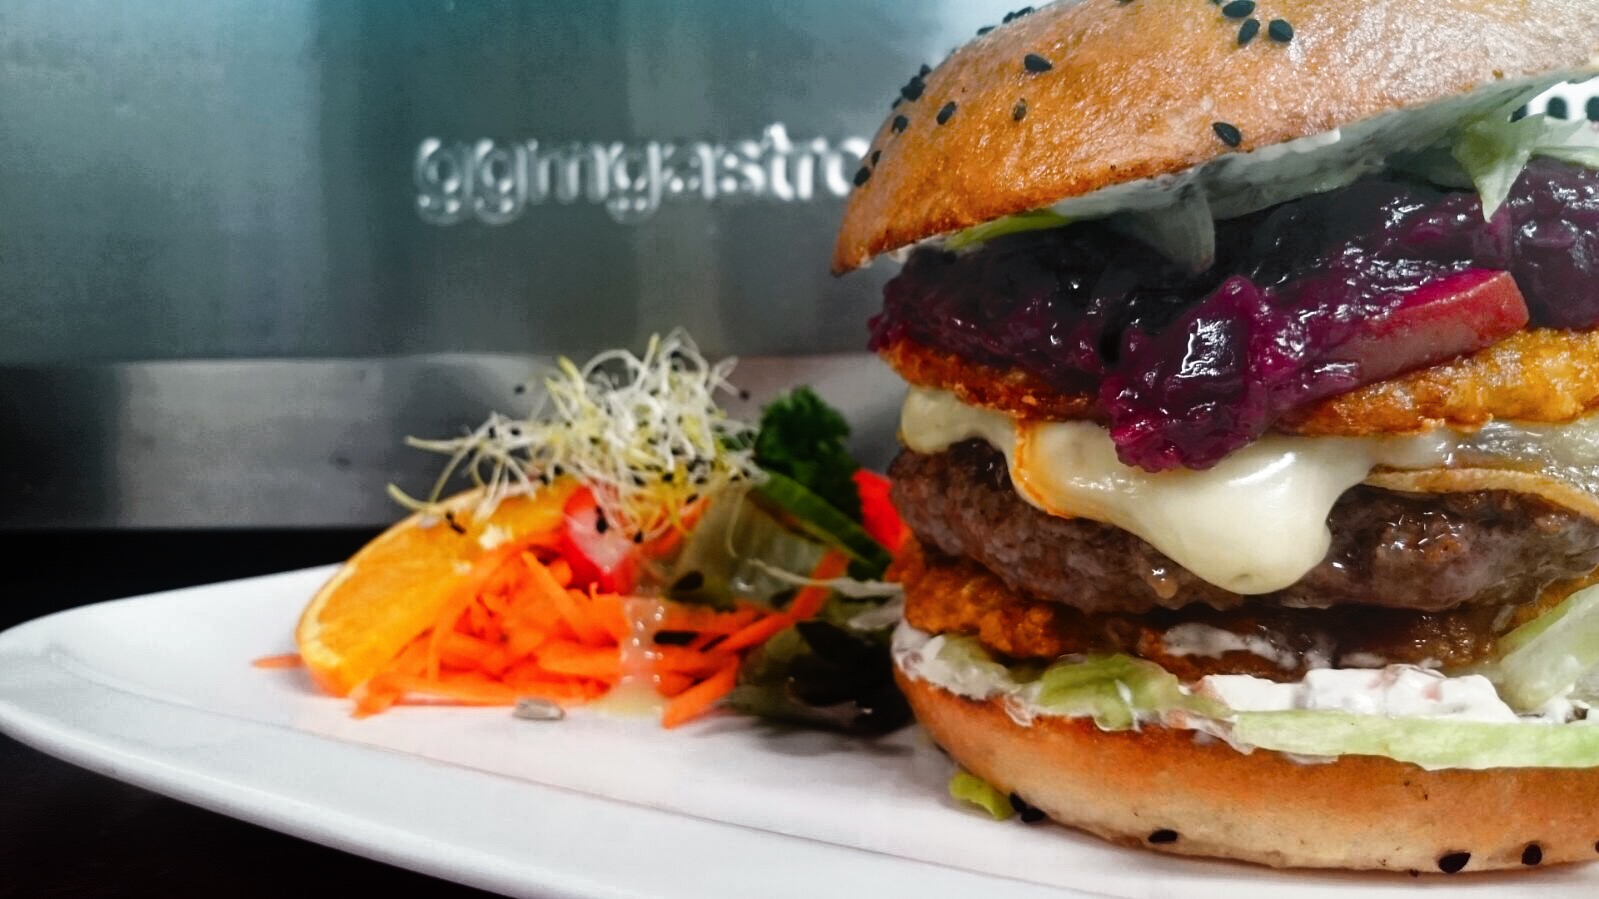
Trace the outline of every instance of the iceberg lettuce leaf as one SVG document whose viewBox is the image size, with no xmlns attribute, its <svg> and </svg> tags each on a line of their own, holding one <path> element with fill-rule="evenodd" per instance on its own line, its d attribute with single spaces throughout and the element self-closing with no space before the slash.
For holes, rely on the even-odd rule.
<svg viewBox="0 0 1599 899">
<path fill-rule="evenodd" d="M 1386 757 L 1433 770 L 1451 768 L 1545 767 L 1568 768 L 1599 766 L 1599 724 L 1485 723 L 1438 719 L 1401 719 L 1328 711 L 1239 712 L 1232 723 L 1231 740 L 1237 744 L 1306 756 L 1327 757 L 1358 755 Z"/>
<path fill-rule="evenodd" d="M 1498 643 L 1499 658 L 1474 670 L 1491 680 L 1506 703 L 1520 712 L 1532 712 L 1553 699 L 1570 692 L 1584 676 L 1599 666 L 1599 585 L 1575 592 L 1551 610 L 1505 635 Z"/>
<path fill-rule="evenodd" d="M 945 239 L 943 245 L 945 249 L 953 251 L 974 247 L 993 239 L 1012 234 L 1063 227 L 1070 224 L 1072 220 L 1049 209 L 1041 209 L 1007 216 L 954 233 Z"/>
<path fill-rule="evenodd" d="M 1560 121 L 1540 114 L 1513 121 L 1499 115 L 1483 118 L 1465 126 L 1455 140 L 1451 153 L 1472 181 L 1481 197 L 1485 218 L 1492 218 L 1508 198 L 1516 182 L 1533 156 L 1542 156 L 1599 169 L 1599 138 L 1585 120 Z"/>
<path fill-rule="evenodd" d="M 948 786 L 950 796 L 955 799 L 981 808 L 996 820 L 1006 820 L 1014 814 L 1014 809 L 1007 795 L 984 780 L 962 769 L 957 771 L 952 777 Z"/>
</svg>

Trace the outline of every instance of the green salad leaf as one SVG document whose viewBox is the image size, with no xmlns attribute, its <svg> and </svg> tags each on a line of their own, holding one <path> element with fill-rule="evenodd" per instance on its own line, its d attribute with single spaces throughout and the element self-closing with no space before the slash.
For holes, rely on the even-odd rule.
<svg viewBox="0 0 1599 899">
<path fill-rule="evenodd" d="M 1177 678 L 1155 663 L 1119 654 L 1054 664 L 1042 673 L 1036 698 L 1038 704 L 1054 713 L 1072 717 L 1091 717 L 1102 730 L 1112 731 L 1133 729 L 1141 716 L 1154 716 L 1181 709 L 1224 715 L 1225 709 L 1184 692 Z"/>
<path fill-rule="evenodd" d="M 985 780 L 960 768 L 952 777 L 948 786 L 949 795 L 953 798 L 980 808 L 996 820 L 1005 820 L 1013 816 L 1015 812 L 1008 795 L 994 787 Z"/>
<path fill-rule="evenodd" d="M 1482 769 L 1502 767 L 1599 767 L 1599 725 L 1587 723 L 1490 723 L 1428 718 L 1395 718 L 1330 711 L 1238 712 L 1232 724 L 1232 740 L 1245 745 L 1308 756 L 1333 757 L 1344 755 L 1381 756 L 1431 769 Z"/>
<path fill-rule="evenodd" d="M 802 386 L 765 407 L 761 427 L 754 441 L 754 456 L 766 476 L 738 502 L 742 509 L 720 525 L 735 532 L 706 538 L 720 542 L 702 548 L 703 523 L 689 545 L 703 568 L 733 572 L 726 577 L 705 576 L 694 584 L 703 590 L 722 582 L 733 595 L 749 596 L 782 608 L 796 583 L 804 583 L 825 551 L 836 548 L 850 558 L 849 577 L 861 582 L 881 579 L 890 561 L 889 552 L 864 529 L 859 491 L 853 478 L 860 467 L 844 443 L 850 430 L 843 416 L 810 389 Z M 727 701 L 734 710 L 778 723 L 874 736 L 898 730 L 911 721 L 909 706 L 894 681 L 890 642 L 897 616 L 874 615 L 883 621 L 864 628 L 856 624 L 866 612 L 880 612 L 887 598 L 872 585 L 873 598 L 852 599 L 834 589 L 815 618 L 788 627 L 759 647 L 741 669 L 739 682 Z M 756 597 L 750 590 L 758 587 L 766 592 Z"/>
<path fill-rule="evenodd" d="M 1492 681 L 1503 699 L 1520 713 L 1534 711 L 1549 701 L 1572 690 L 1584 676 L 1599 666 L 1599 585 L 1575 592 L 1551 610 L 1530 621 L 1501 638 L 1497 647 L 1500 657 L 1475 670 Z"/>
<path fill-rule="evenodd" d="M 733 709 L 772 721 L 873 737 L 892 732 L 911 722 L 909 705 L 895 683 L 889 645 L 891 628 L 865 632 L 850 626 L 850 620 L 874 605 L 869 602 L 847 600 L 835 594 L 816 619 L 800 622 L 764 643 L 741 670 L 740 681 L 728 700 Z"/>
<path fill-rule="evenodd" d="M 840 549 L 863 567 L 852 570 L 852 575 L 859 578 L 875 578 L 881 576 L 891 561 L 888 551 L 865 531 L 858 519 L 850 517 L 798 482 L 780 473 L 768 472 L 767 480 L 753 492 L 757 499 L 791 516 L 795 525 L 819 540 Z"/>
<path fill-rule="evenodd" d="M 954 233 L 944 240 L 943 248 L 954 251 L 973 247 L 994 239 L 1012 234 L 1063 227 L 1073 220 L 1047 209 L 1041 209 L 1007 216 Z"/>
<path fill-rule="evenodd" d="M 783 475 L 818 496 L 839 511 L 856 520 L 861 517 L 861 504 L 853 476 L 860 467 L 845 443 L 851 431 L 844 417 L 810 388 L 802 386 L 778 398 L 764 408 L 754 446 L 754 460 L 765 471 Z"/>
<path fill-rule="evenodd" d="M 1586 120 L 1556 120 L 1542 114 L 1528 116 L 1514 122 L 1502 113 L 1472 122 L 1462 128 L 1452 147 L 1452 154 L 1481 196 L 1485 218 L 1491 218 L 1505 202 L 1528 163 L 1535 156 L 1542 156 L 1599 169 L 1599 145 Z"/>
</svg>

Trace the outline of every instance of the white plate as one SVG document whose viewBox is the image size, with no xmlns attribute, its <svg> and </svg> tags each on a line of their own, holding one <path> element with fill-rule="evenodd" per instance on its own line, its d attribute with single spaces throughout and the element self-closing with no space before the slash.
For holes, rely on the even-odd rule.
<svg viewBox="0 0 1599 899">
<path fill-rule="evenodd" d="M 1545 899 L 1599 895 L 1599 868 L 1589 866 L 1456 878 L 1294 873 L 1175 858 L 1110 846 L 1058 827 L 993 822 L 946 799 L 947 760 L 914 728 L 878 745 L 815 733 L 777 735 L 741 719 L 715 718 L 668 733 L 652 721 L 577 714 L 560 723 L 527 723 L 496 709 L 404 708 L 366 720 L 351 719 L 347 702 L 317 695 L 300 671 L 255 670 L 252 658 L 293 650 L 290 631 L 302 606 L 333 569 L 321 568 L 96 605 L 44 618 L 0 634 L 0 729 L 30 745 L 93 770 L 215 810 L 375 859 L 508 894 L 585 897 L 953 897 L 1109 896 L 1124 897 L 1379 897 L 1440 890 Z"/>
</svg>

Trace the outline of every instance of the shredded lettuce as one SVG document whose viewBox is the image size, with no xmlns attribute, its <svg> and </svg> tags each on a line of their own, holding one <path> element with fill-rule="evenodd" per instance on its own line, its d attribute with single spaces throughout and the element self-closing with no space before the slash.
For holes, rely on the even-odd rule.
<svg viewBox="0 0 1599 899">
<path fill-rule="evenodd" d="M 1570 692 L 1584 676 L 1599 666 L 1599 585 L 1575 592 L 1550 611 L 1507 634 L 1498 644 L 1499 658 L 1475 670 L 1492 681 L 1503 699 L 1520 713 L 1534 711 L 1553 699 Z"/>
<path fill-rule="evenodd" d="M 1546 156 L 1589 167 L 1599 167 L 1599 146 L 1585 120 L 1562 121 L 1539 114 L 1512 121 L 1508 117 L 1496 115 L 1475 121 L 1462 128 L 1452 148 L 1452 155 L 1465 171 L 1481 197 L 1485 217 L 1491 218 L 1506 201 L 1525 167 L 1534 156 Z"/>
<path fill-rule="evenodd" d="M 1179 710 L 1220 717 L 1229 710 L 1206 698 L 1190 694 L 1183 689 L 1178 679 L 1156 663 L 1118 654 L 1060 663 L 1050 666 L 1039 678 L 1035 702 L 1052 713 L 1075 717 L 1092 717 L 1098 727 L 1110 731 L 1135 729 L 1141 719 L 1160 717 Z"/>
<path fill-rule="evenodd" d="M 1151 662 L 1122 655 L 1064 659 L 1039 672 L 1035 665 L 1006 666 L 999 663 L 970 637 L 947 637 L 937 656 L 940 663 L 959 666 L 945 676 L 993 685 L 994 692 L 1018 698 L 1042 714 L 1093 719 L 1102 730 L 1133 730 L 1146 721 L 1199 730 L 1222 738 L 1241 750 L 1266 749 L 1307 757 L 1331 759 L 1346 755 L 1383 756 L 1429 768 L 1562 767 L 1599 767 L 1599 722 L 1531 720 L 1511 723 L 1489 723 L 1431 718 L 1393 718 L 1328 710 L 1238 712 L 1213 699 L 1187 691 L 1175 676 Z M 1513 651 L 1549 644 L 1562 631 L 1575 632 L 1579 619 L 1599 606 L 1597 587 L 1590 594 Z"/>
<path fill-rule="evenodd" d="M 950 796 L 955 799 L 981 808 L 996 820 L 1005 820 L 1011 817 L 1015 811 L 1008 796 L 981 778 L 962 769 L 952 776 L 948 787 Z"/>
<path fill-rule="evenodd" d="M 973 247 L 1002 236 L 1030 231 L 1057 228 L 1070 224 L 1072 220 L 1048 209 L 1042 209 L 1007 216 L 957 232 L 944 240 L 943 248 L 954 251 Z"/>
<path fill-rule="evenodd" d="M 1332 757 L 1347 755 L 1381 756 L 1435 770 L 1448 768 L 1479 769 L 1503 767 L 1599 767 L 1599 725 L 1582 722 L 1563 724 L 1527 723 L 1485 723 L 1435 719 L 1398 719 L 1333 711 L 1239 712 L 1231 724 L 1231 739 L 1238 744 L 1307 756 Z"/>
<path fill-rule="evenodd" d="M 797 481 L 776 472 L 768 472 L 764 482 L 751 494 L 759 501 L 788 515 L 795 526 L 815 539 L 838 548 L 859 565 L 850 572 L 859 579 L 881 578 L 891 560 L 888 551 L 865 531 L 861 525 Z"/>
</svg>

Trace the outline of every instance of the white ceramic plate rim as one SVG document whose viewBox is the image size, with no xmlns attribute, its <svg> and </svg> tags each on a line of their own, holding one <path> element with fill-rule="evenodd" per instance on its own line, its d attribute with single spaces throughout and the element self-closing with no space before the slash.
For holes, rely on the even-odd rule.
<svg viewBox="0 0 1599 899">
<path fill-rule="evenodd" d="M 399 866 L 506 894 L 569 897 L 914 895 L 920 897 L 1098 896 L 1158 897 L 1397 896 L 1433 889 L 1543 898 L 1599 894 L 1599 870 L 1587 867 L 1450 879 L 1280 872 L 1232 864 L 1186 860 L 1114 847 L 1062 829 L 991 822 L 959 808 L 941 793 L 948 764 L 912 729 L 873 753 L 817 736 L 758 737 L 747 722 L 732 718 L 665 733 L 651 722 L 576 716 L 555 726 L 515 722 L 496 710 L 418 709 L 353 723 L 344 704 L 247 664 L 251 658 L 292 648 L 287 636 L 300 607 L 332 570 L 330 566 L 84 607 L 37 620 L 0 634 L 0 731 L 69 762 L 209 809 Z"/>
</svg>

